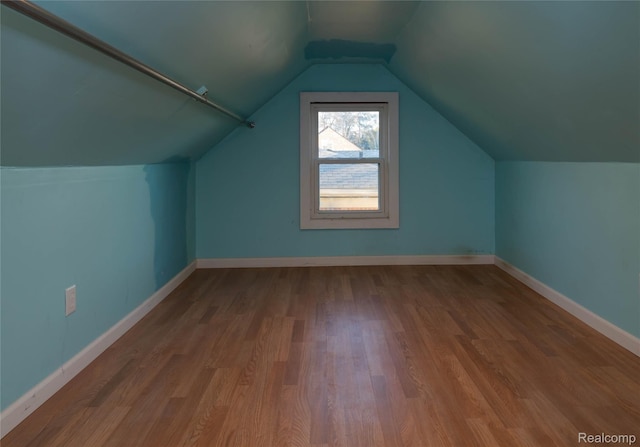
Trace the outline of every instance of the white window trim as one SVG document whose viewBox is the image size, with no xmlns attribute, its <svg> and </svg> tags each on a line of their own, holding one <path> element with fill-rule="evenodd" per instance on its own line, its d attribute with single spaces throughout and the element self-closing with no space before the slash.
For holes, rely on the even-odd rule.
<svg viewBox="0 0 640 447">
<path fill-rule="evenodd" d="M 300 229 L 350 229 L 399 228 L 399 113 L 397 92 L 300 92 Z M 316 209 L 318 187 L 316 169 L 317 160 L 314 148 L 313 138 L 317 138 L 317 111 L 314 105 L 318 103 L 352 103 L 356 104 L 369 103 L 385 103 L 387 108 L 386 132 L 381 132 L 380 138 L 385 138 L 387 153 L 383 155 L 385 167 L 381 169 L 380 193 L 387 204 L 383 204 L 381 212 L 353 212 L 333 213 L 321 212 Z"/>
</svg>

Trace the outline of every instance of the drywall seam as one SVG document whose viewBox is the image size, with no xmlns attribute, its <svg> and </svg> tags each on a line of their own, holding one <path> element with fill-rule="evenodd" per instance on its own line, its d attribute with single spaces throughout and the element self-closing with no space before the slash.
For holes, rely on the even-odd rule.
<svg viewBox="0 0 640 447">
<path fill-rule="evenodd" d="M 139 321 L 183 282 L 196 268 L 195 260 L 186 267 L 135 309 L 59 368 L 4 410 L 0 415 L 0 439 L 8 433 L 79 373 Z"/>
<path fill-rule="evenodd" d="M 324 257 L 286 257 L 264 258 L 205 258 L 197 260 L 197 268 L 254 268 L 287 267 L 334 266 L 364 266 L 387 265 L 455 265 L 478 264 L 494 264 L 494 255 L 389 255 L 387 256 L 346 256 Z"/>
<path fill-rule="evenodd" d="M 496 256 L 495 259 L 495 265 L 536 292 L 574 316 L 605 336 L 636 355 L 640 357 L 640 339 L 618 327 L 589 310 L 552 288 L 507 262 Z"/>
</svg>

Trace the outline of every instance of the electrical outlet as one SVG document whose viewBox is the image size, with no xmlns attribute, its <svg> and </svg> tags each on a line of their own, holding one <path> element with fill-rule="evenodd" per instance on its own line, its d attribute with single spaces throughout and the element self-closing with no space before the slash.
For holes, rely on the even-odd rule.
<svg viewBox="0 0 640 447">
<path fill-rule="evenodd" d="M 66 289 L 65 294 L 66 299 L 65 300 L 65 315 L 67 316 L 76 311 L 76 284 Z"/>
</svg>

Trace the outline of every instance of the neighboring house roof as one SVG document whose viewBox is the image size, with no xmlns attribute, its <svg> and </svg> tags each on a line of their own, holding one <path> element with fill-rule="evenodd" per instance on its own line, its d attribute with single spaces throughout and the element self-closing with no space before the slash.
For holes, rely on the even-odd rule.
<svg viewBox="0 0 640 447">
<path fill-rule="evenodd" d="M 318 133 L 318 146 L 320 150 L 343 151 L 362 151 L 363 149 L 350 141 L 345 137 L 330 127 L 326 127 Z"/>
<path fill-rule="evenodd" d="M 320 189 L 377 189 L 378 185 L 378 171 L 375 165 L 371 164 L 351 164 L 347 165 L 341 164 L 325 164 L 320 166 Z"/>
<path fill-rule="evenodd" d="M 325 189 L 376 189 L 378 185 L 378 173 L 375 164 L 320 164 L 320 188 Z M 349 158 L 378 157 L 378 150 L 364 150 L 330 127 L 327 127 L 319 132 L 319 153 L 321 158 Z"/>
</svg>

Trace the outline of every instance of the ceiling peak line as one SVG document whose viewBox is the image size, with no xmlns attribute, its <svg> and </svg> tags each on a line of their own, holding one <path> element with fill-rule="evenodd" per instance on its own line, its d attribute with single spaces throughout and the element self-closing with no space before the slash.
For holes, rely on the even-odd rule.
<svg viewBox="0 0 640 447">
<path fill-rule="evenodd" d="M 248 120 L 218 104 L 208 99 L 206 94 L 201 94 L 189 88 L 127 54 L 123 52 L 63 19 L 38 6 L 27 0 L 1 0 L 2 4 L 18 12 L 102 53 L 188 96 L 236 120 L 250 128 L 255 128 L 255 122 Z"/>
</svg>

